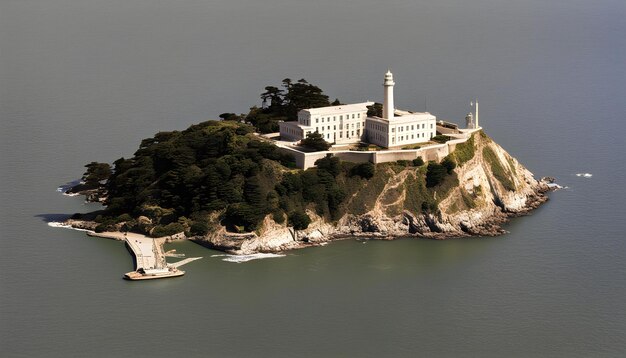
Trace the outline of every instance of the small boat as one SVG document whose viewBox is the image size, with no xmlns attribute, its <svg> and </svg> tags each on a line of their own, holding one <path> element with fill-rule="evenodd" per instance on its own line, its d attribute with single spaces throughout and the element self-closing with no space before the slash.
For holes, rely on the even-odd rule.
<svg viewBox="0 0 626 358">
<path fill-rule="evenodd" d="M 183 276 L 186 272 L 173 267 L 167 268 L 159 268 L 147 269 L 139 268 L 138 270 L 130 272 L 124 274 L 124 279 L 131 280 L 144 280 L 164 278 Z"/>
</svg>

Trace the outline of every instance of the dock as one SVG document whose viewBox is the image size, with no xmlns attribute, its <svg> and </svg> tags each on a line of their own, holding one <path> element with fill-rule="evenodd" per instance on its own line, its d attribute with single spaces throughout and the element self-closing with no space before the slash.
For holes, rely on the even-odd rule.
<svg viewBox="0 0 626 358">
<path fill-rule="evenodd" d="M 189 258 L 173 263 L 167 263 L 166 256 L 182 257 L 185 255 L 177 254 L 165 253 L 163 249 L 166 239 L 164 238 L 150 238 L 143 235 L 131 233 L 124 234 L 125 242 L 132 252 L 135 258 L 135 270 L 125 274 L 124 278 L 130 280 L 144 280 L 173 277 L 185 275 L 185 271 L 179 270 L 178 267 L 201 258 L 202 257 Z"/>
</svg>

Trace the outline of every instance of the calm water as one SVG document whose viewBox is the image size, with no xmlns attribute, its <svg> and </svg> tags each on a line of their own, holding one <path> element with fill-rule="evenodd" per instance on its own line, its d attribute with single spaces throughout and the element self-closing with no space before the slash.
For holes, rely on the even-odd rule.
<svg viewBox="0 0 626 358">
<path fill-rule="evenodd" d="M 0 5 L 0 144 L 1 148 L 0 195 L 0 355 L 13 357 L 120 356 L 478 356 L 618 357 L 626 355 L 625 175 L 626 87 L 626 4 L 623 0 L 391 1 L 183 0 L 1 0 Z M 511 233 L 501 237 L 439 242 L 420 240 L 364 243 L 352 240 L 289 253 L 285 257 L 238 263 L 225 262 L 213 252 L 188 242 L 168 247 L 204 259 L 188 264 L 184 278 L 140 283 L 122 281 L 121 274 L 132 269 L 132 261 L 123 244 L 47 226 L 44 220 L 94 207 L 56 193 L 57 186 L 78 178 L 89 160 L 108 161 L 133 154 L 140 140 L 160 130 L 181 129 L 224 112 L 246 112 L 266 85 L 277 85 L 285 77 L 308 79 L 344 102 L 382 99 L 382 76 L 390 66 L 396 78 L 396 103 L 401 108 L 430 111 L 441 118 L 460 121 L 469 110 L 469 99 L 480 98 L 481 121 L 486 131 L 538 176 L 553 175 L 569 189 L 551 194 L 552 200 L 531 216 L 514 220 L 507 228 Z M 591 178 L 576 177 L 581 172 L 593 173 Z"/>
</svg>

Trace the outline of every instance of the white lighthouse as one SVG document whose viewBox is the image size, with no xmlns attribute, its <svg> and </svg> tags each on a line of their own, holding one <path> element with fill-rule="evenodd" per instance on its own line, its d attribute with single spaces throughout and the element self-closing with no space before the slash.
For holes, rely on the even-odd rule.
<svg viewBox="0 0 626 358">
<path fill-rule="evenodd" d="M 393 90 L 395 83 L 393 80 L 393 75 L 389 69 L 385 74 L 384 87 L 384 93 L 383 114 L 383 118 L 389 120 L 394 119 L 394 95 Z"/>
</svg>

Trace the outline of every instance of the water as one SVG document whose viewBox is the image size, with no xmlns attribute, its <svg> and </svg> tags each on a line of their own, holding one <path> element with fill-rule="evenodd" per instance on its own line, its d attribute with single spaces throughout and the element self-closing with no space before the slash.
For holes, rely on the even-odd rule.
<svg viewBox="0 0 626 358">
<path fill-rule="evenodd" d="M 623 356 L 626 352 L 626 282 L 624 224 L 626 80 L 626 5 L 622 0 L 578 1 L 388 1 L 383 3 L 370 0 L 298 2 L 279 0 L 244 1 L 64 0 L 4 1 L 0 3 L 0 112 L 1 120 L 0 223 L 0 344 L 3 356 L 379 356 Z M 382 77 L 388 66 L 395 72 L 397 107 L 416 110 L 427 109 L 441 118 L 461 121 L 469 109 L 469 100 L 478 97 L 481 104 L 481 122 L 489 134 L 538 176 L 553 175 L 569 189 L 551 194 L 551 200 L 531 216 L 512 220 L 503 237 L 445 241 L 407 240 L 385 242 L 346 240 L 323 247 L 290 252 L 286 256 L 238 263 L 224 261 L 220 253 L 187 242 L 169 245 L 190 257 L 205 257 L 186 266 L 186 277 L 150 282 L 125 282 L 120 276 L 132 268 L 132 260 L 122 243 L 87 237 L 84 233 L 46 226 L 46 220 L 95 209 L 80 198 L 60 196 L 56 188 L 79 177 L 85 163 L 131 156 L 141 140 L 160 130 L 181 129 L 224 112 L 243 112 L 260 101 L 258 96 L 266 85 L 278 85 L 284 77 L 305 78 L 345 102 L 382 99 Z M 592 173 L 593 177 L 578 177 L 575 173 Z"/>
</svg>

